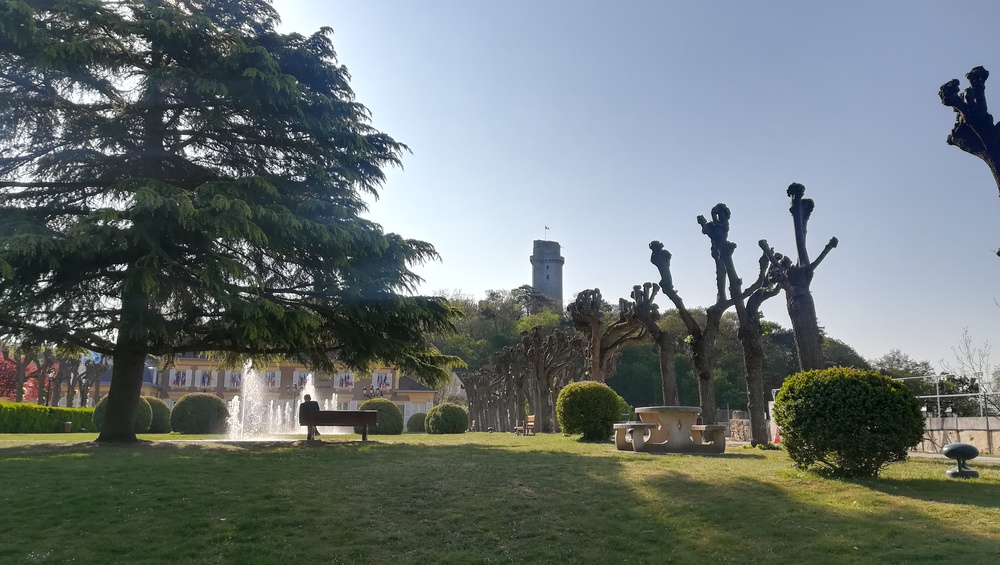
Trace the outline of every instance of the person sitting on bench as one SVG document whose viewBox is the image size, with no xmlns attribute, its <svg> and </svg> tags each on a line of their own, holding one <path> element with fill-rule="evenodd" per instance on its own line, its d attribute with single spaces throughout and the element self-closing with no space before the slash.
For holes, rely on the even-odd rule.
<svg viewBox="0 0 1000 565">
<path fill-rule="evenodd" d="M 307 394 L 304 397 L 304 402 L 301 403 L 299 409 L 299 418 L 302 419 L 303 413 L 312 412 L 320 412 L 320 407 L 317 401 L 311 400 L 311 395 Z M 307 426 L 307 441 L 312 441 L 319 433 L 315 425 L 311 424 Z"/>
</svg>

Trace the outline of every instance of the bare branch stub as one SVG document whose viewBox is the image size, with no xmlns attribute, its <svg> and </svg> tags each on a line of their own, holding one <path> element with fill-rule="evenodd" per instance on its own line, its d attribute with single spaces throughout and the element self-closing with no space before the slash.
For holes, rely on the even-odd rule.
<svg viewBox="0 0 1000 565">
<path fill-rule="evenodd" d="M 956 114 L 956 122 L 947 140 L 948 144 L 953 145 L 970 154 L 979 157 L 988 165 L 996 183 L 1000 189 L 1000 124 L 995 124 L 992 116 L 988 110 L 985 94 L 985 85 L 990 73 L 984 68 L 980 66 L 973 68 L 966 76 L 970 85 L 961 93 L 958 80 L 954 79 L 941 86 L 939 93 L 942 104 L 952 108 Z"/>
</svg>

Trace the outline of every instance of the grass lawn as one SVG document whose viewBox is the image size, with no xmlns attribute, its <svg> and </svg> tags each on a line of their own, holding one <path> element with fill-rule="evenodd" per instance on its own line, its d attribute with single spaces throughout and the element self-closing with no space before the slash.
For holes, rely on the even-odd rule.
<svg viewBox="0 0 1000 565">
<path fill-rule="evenodd" d="M 950 461 L 919 459 L 890 467 L 881 480 L 837 481 L 794 470 L 784 452 L 733 449 L 720 456 L 646 455 L 615 452 L 612 444 L 588 444 L 558 435 L 479 434 L 375 436 L 376 443 L 345 442 L 358 436 L 323 436 L 320 445 L 252 444 L 168 441 L 178 436 L 143 436 L 156 441 L 128 448 L 92 445 L 94 434 L 0 435 L 1 510 L 0 563 L 390 563 L 718 563 L 1000 563 L 1000 465 L 972 462 L 982 479 L 952 482 L 943 478 Z"/>
</svg>

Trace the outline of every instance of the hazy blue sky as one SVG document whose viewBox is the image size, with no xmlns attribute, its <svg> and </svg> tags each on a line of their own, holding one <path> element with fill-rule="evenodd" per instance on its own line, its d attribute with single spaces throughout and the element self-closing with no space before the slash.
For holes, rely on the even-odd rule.
<svg viewBox="0 0 1000 565">
<path fill-rule="evenodd" d="M 841 241 L 817 271 L 812 288 L 822 326 L 869 358 L 897 348 L 920 360 L 950 359 L 965 326 L 978 342 L 1000 343 L 1000 257 L 1000 198 L 985 163 L 945 143 L 955 115 L 938 101 L 939 86 L 981 65 L 997 73 L 987 87 L 1000 117 L 1000 5 L 994 1 L 799 2 L 365 1 L 276 0 L 286 29 L 306 33 L 330 25 L 341 61 L 350 69 L 358 99 L 372 109 L 375 125 L 411 147 L 404 170 L 392 171 L 381 200 L 372 206 L 371 216 L 389 231 L 434 243 L 443 260 L 417 270 L 426 280 L 422 293 L 457 289 L 481 298 L 487 289 L 506 289 L 529 283 L 532 241 L 546 236 L 563 244 L 565 296 L 597 286 L 611 303 L 628 296 L 632 285 L 659 279 L 646 245 L 657 238 L 672 252 L 676 288 L 690 307 L 713 301 L 714 276 L 708 241 L 694 219 L 720 201 L 730 205 L 738 270 L 746 281 L 754 279 L 761 237 L 786 254 L 795 251 L 786 187 L 800 181 L 817 204 L 808 229 L 814 258 L 832 235 Z M 789 326 L 783 296 L 765 303 L 765 317 Z"/>
</svg>

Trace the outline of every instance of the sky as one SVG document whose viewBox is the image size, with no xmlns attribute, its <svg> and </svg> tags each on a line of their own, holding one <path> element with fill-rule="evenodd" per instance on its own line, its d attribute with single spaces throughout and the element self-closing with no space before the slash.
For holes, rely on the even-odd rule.
<svg viewBox="0 0 1000 565">
<path fill-rule="evenodd" d="M 389 231 L 434 244 L 442 260 L 417 267 L 423 295 L 457 291 L 482 299 L 487 289 L 511 289 L 530 282 L 532 241 L 546 238 L 562 244 L 565 300 L 596 286 L 610 303 L 629 295 L 632 286 L 660 278 L 649 260 L 649 241 L 660 240 L 672 254 L 675 287 L 688 306 L 706 306 L 714 301 L 714 269 L 708 241 L 695 220 L 721 201 L 730 207 L 736 266 L 745 282 L 755 279 L 760 238 L 793 257 L 795 244 L 786 188 L 799 181 L 816 204 L 809 225 L 809 252 L 814 259 L 833 235 L 840 243 L 816 270 L 812 289 L 821 326 L 869 359 L 897 348 L 917 360 L 950 361 L 965 327 L 976 343 L 1000 344 L 1000 198 L 986 163 L 947 144 L 955 113 L 940 103 L 937 90 L 948 81 L 981 65 L 999 74 L 987 86 L 987 99 L 996 92 L 994 115 L 1000 116 L 1000 3 L 963 1 L 723 2 L 613 1 L 274 0 L 285 30 L 308 34 L 328 25 L 340 62 L 349 69 L 357 99 L 371 109 L 373 125 L 409 146 L 402 169 L 393 169 L 368 216 Z M 764 317 L 790 327 L 782 295 L 763 304 Z M 660 295 L 661 311 L 672 306 Z"/>
</svg>

